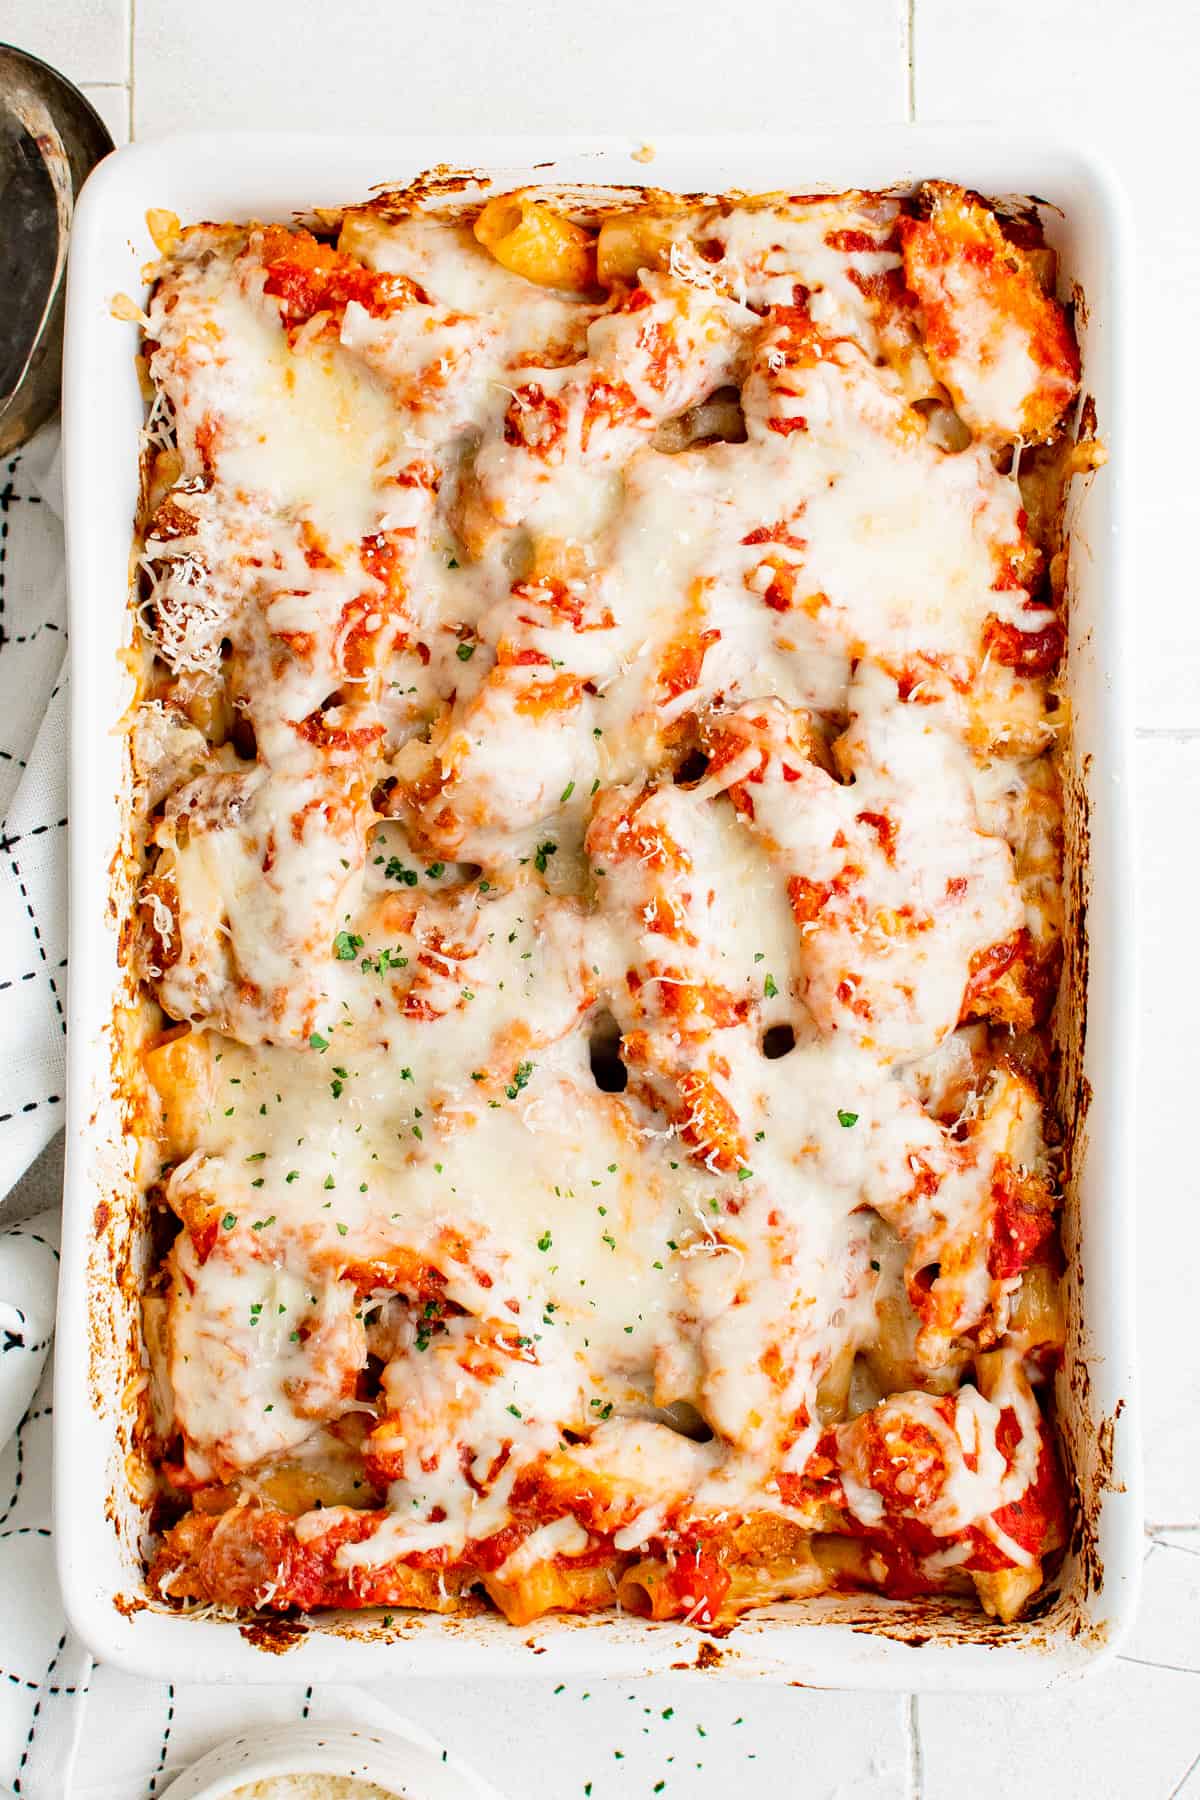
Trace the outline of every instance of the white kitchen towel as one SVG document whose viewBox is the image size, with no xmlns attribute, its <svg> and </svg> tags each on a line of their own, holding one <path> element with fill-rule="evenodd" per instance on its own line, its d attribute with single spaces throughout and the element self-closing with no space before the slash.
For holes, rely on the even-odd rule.
<svg viewBox="0 0 1200 1800">
<path fill-rule="evenodd" d="M 66 707 L 65 703 L 66 591 L 58 465 L 58 433 L 55 427 L 3 466 L 0 476 L 0 1137 L 0 1196 L 4 1195 L 62 1124 L 65 1063 L 66 895 Z"/>
<path fill-rule="evenodd" d="M 0 467 L 0 936 L 0 1777 L 22 1796 L 63 1800 L 91 1660 L 67 1630 L 58 1595 L 50 1518 L 51 1382 L 47 1359 L 53 1331 L 58 1255 L 58 1211 L 6 1225 L 5 1196 L 62 1124 L 65 1067 L 66 871 L 66 594 L 57 427 Z"/>
</svg>

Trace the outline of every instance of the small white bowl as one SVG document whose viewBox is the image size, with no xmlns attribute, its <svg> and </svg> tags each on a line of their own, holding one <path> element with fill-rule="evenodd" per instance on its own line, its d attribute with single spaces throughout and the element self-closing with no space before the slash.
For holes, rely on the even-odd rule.
<svg viewBox="0 0 1200 1800">
<path fill-rule="evenodd" d="M 308 1722 L 240 1734 L 217 1746 L 177 1778 L 163 1796 L 163 1800 L 226 1800 L 238 1787 L 275 1776 L 321 1773 L 350 1777 L 375 1784 L 400 1800 L 504 1800 L 499 1794 L 455 1759 L 442 1760 L 442 1753 L 403 1736 L 366 1726 Z"/>
</svg>

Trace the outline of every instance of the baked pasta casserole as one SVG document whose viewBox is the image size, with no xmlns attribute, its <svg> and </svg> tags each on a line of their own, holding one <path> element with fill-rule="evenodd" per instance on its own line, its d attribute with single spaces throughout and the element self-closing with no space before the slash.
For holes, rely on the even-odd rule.
<svg viewBox="0 0 1200 1800">
<path fill-rule="evenodd" d="M 934 180 L 911 192 L 736 196 L 392 193 L 300 225 L 150 222 L 158 245 L 141 349 L 148 409 L 135 587 L 138 696 L 128 720 L 138 819 L 141 1127 L 156 1251 L 144 1298 L 149 1446 L 158 1484 L 149 1582 L 164 1602 L 246 1608 L 498 1608 L 516 1626 L 550 1610 L 616 1609 L 723 1631 L 747 1608 L 836 1588 L 966 1596 L 1009 1621 L 1052 1574 L 1067 1539 L 1067 1490 L 1045 1401 L 1063 1343 L 1052 1017 L 1064 927 L 1056 674 L 1065 643 L 1062 494 L 1101 454 L 1079 429 L 1079 352 L 1036 215 Z"/>
</svg>

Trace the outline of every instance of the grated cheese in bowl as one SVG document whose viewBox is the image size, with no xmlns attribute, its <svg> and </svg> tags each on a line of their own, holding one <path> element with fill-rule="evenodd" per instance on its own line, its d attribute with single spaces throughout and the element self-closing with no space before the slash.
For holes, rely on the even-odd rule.
<svg viewBox="0 0 1200 1800">
<path fill-rule="evenodd" d="M 374 1783 L 351 1777 L 312 1772 L 268 1777 L 237 1788 L 228 1800 L 404 1800 L 395 1790 L 386 1790 Z"/>
</svg>

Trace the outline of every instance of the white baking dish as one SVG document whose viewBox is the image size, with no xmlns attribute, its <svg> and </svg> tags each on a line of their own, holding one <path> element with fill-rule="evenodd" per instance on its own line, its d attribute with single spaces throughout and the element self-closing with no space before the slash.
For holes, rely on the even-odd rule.
<svg viewBox="0 0 1200 1800">
<path fill-rule="evenodd" d="M 159 1678 L 317 1681 L 417 1674 L 632 1674 L 682 1668 L 830 1686 L 963 1689 L 1035 1687 L 1076 1673 L 1112 1649 L 1135 1604 L 1140 1524 L 1131 1334 L 1132 954 L 1125 683 L 1129 664 L 1122 508 L 1128 481 L 1122 344 L 1128 275 L 1120 205 L 1108 177 L 1078 153 L 982 129 L 856 128 L 853 133 L 662 143 L 651 168 L 631 159 L 634 144 L 603 140 L 185 137 L 119 151 L 90 179 L 76 215 L 70 272 L 64 405 L 73 663 L 70 1093 L 56 1404 L 57 1540 L 66 1607 L 79 1633 L 104 1660 Z M 676 1624 L 617 1618 L 549 1619 L 518 1632 L 498 1618 L 327 1616 L 282 1636 L 211 1617 L 174 1615 L 147 1605 L 138 1547 L 144 1517 L 127 1473 L 131 1401 L 137 1387 L 136 1288 L 144 1252 L 113 1076 L 113 1008 L 124 992 L 116 952 L 125 902 L 120 872 L 122 753 L 114 728 L 128 693 L 117 655 L 129 632 L 126 597 L 142 406 L 134 373 L 137 328 L 111 316 L 113 294 L 142 295 L 141 267 L 153 253 L 144 220 L 147 207 L 169 207 L 185 218 L 272 217 L 361 197 L 373 183 L 400 184 L 440 162 L 488 171 L 502 188 L 533 180 L 654 185 L 685 190 L 876 187 L 935 175 L 994 193 L 1036 194 L 1055 204 L 1045 215 L 1068 282 L 1078 284 L 1086 381 L 1114 462 L 1072 500 L 1071 751 L 1075 942 L 1091 966 L 1085 1039 L 1078 999 L 1072 1093 L 1090 1093 L 1065 1220 L 1071 1275 L 1071 1341 L 1058 1401 L 1076 1477 L 1082 1523 L 1056 1599 L 1032 1619 L 1004 1628 L 972 1612 L 849 1595 L 781 1605 L 750 1617 L 719 1645 Z"/>
</svg>

